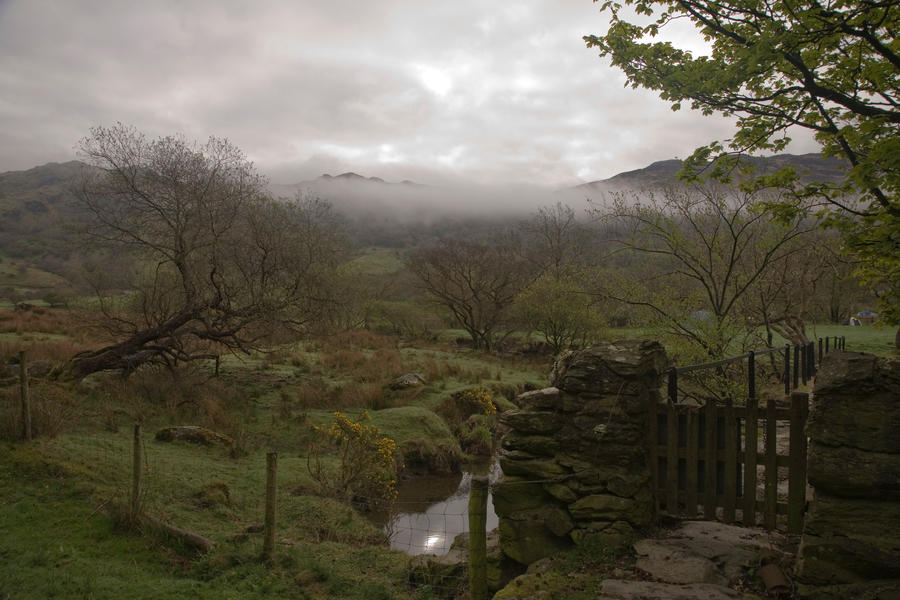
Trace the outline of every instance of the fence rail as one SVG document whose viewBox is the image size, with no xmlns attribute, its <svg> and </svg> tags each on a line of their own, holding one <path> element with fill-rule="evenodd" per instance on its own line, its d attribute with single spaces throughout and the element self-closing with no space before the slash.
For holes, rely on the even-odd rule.
<svg viewBox="0 0 900 600">
<path fill-rule="evenodd" d="M 804 385 L 815 375 L 818 365 L 826 354 L 832 351 L 845 350 L 846 339 L 843 335 L 818 339 L 818 353 L 815 341 L 793 346 L 788 344 L 783 347 L 752 351 L 740 355 L 705 363 L 673 367 L 668 370 L 668 400 L 677 405 L 679 393 L 678 388 L 679 374 L 720 367 L 744 360 L 748 360 L 747 379 L 747 397 L 756 398 L 756 358 L 783 352 L 783 371 L 781 379 L 784 385 L 784 392 L 787 396 L 793 391 Z"/>
</svg>

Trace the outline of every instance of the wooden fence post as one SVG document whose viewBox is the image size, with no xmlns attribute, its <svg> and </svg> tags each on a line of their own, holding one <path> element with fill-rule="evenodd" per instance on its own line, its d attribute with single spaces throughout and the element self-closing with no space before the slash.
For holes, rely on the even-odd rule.
<svg viewBox="0 0 900 600">
<path fill-rule="evenodd" d="M 132 484 L 130 508 L 130 518 L 132 525 L 137 524 L 141 515 L 142 509 L 141 505 L 142 487 L 142 435 L 140 423 L 135 423 L 134 427 L 133 444 L 133 457 Z"/>
<path fill-rule="evenodd" d="M 808 412 L 809 394 L 802 392 L 792 392 L 791 397 L 790 415 L 789 466 L 788 499 L 788 533 L 801 533 L 806 502 L 807 468 L 807 442 L 805 428 Z"/>
<path fill-rule="evenodd" d="M 678 404 L 678 375 L 676 367 L 671 367 L 668 372 L 668 401 L 673 404 Z"/>
<path fill-rule="evenodd" d="M 19 351 L 20 380 L 20 388 L 22 424 L 22 433 L 24 441 L 31 441 L 32 437 L 32 430 L 31 413 L 27 369 L 27 360 L 25 351 Z"/>
<path fill-rule="evenodd" d="M 276 503 L 277 489 L 277 452 L 267 452 L 267 459 L 266 495 L 263 558 L 270 561 L 274 556 L 275 552 Z"/>
<path fill-rule="evenodd" d="M 488 483 L 488 478 L 483 476 L 472 476 L 468 508 L 469 526 L 469 573 L 470 595 L 472 600 L 488 600 L 487 577 L 486 530 Z"/>
<path fill-rule="evenodd" d="M 29 386 L 27 370 L 27 357 L 25 351 L 19 351 L 20 378 L 20 393 L 21 403 L 22 431 L 23 439 L 30 442 L 32 438 L 32 428 L 30 398 Z"/>
<path fill-rule="evenodd" d="M 748 396 L 751 398 L 756 398 L 756 388 L 755 365 L 755 351 L 750 350 L 748 354 Z"/>
<path fill-rule="evenodd" d="M 744 473 L 742 522 L 745 526 L 754 527 L 756 523 L 756 498 L 757 474 L 758 426 L 758 403 L 756 398 L 752 397 L 747 400 L 745 408 L 744 437 Z"/>
</svg>

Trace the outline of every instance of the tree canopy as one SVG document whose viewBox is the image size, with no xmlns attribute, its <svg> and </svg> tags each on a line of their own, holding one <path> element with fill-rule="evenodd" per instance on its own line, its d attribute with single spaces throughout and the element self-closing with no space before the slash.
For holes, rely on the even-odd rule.
<svg viewBox="0 0 900 600">
<path fill-rule="evenodd" d="M 843 227 L 847 244 L 863 259 L 863 274 L 881 293 L 887 318 L 900 323 L 897 283 L 900 268 L 900 236 L 900 48 L 896 39 L 900 24 L 900 5 L 891 0 L 628 0 L 602 3 L 612 18 L 606 35 L 584 37 L 588 45 L 597 48 L 624 72 L 630 85 L 655 90 L 678 111 L 684 102 L 708 115 L 716 113 L 737 118 L 737 131 L 725 145 L 717 141 L 698 149 L 685 163 L 689 171 L 708 165 L 712 157 L 731 152 L 778 151 L 787 147 L 791 129 L 810 129 L 826 155 L 844 157 L 851 166 L 845 186 L 804 186 L 797 196 L 822 198 L 829 203 L 833 221 Z M 667 40 L 647 41 L 661 35 L 665 27 L 680 19 L 692 22 L 710 45 L 709 56 L 697 56 Z M 796 210 L 785 202 L 779 210 Z"/>
</svg>

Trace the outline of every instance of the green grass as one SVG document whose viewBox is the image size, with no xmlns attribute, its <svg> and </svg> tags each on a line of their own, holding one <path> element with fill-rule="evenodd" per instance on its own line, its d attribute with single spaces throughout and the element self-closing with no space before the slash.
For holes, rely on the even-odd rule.
<svg viewBox="0 0 900 600">
<path fill-rule="evenodd" d="M 396 273 L 400 271 L 404 268 L 404 262 L 399 250 L 390 248 L 380 248 L 373 247 L 364 249 L 361 254 L 352 260 L 350 264 L 359 273 L 363 275 L 388 275 Z"/>
<path fill-rule="evenodd" d="M 809 339 L 815 339 L 829 337 L 846 337 L 846 347 L 848 351 L 872 353 L 878 355 L 889 355 L 896 352 L 894 342 L 897 327 L 872 325 L 857 326 L 825 325 L 811 325 L 806 328 Z"/>
<path fill-rule="evenodd" d="M 28 446 L 6 444 L 0 448 L 0 540 L 0 593 L 9 598 L 118 598 L 124 595 L 143 598 L 334 598 L 406 597 L 406 556 L 376 543 L 383 537 L 379 530 L 351 509 L 328 499 L 291 493 L 304 478 L 305 460 L 293 456 L 279 459 L 279 506 L 278 555 L 273 565 L 261 561 L 261 533 L 243 533 L 248 526 L 262 521 L 266 461 L 262 451 L 239 460 L 229 459 L 221 448 L 196 447 L 188 444 L 145 441 L 144 505 L 147 513 L 182 528 L 194 531 L 216 542 L 216 549 L 202 558 L 168 540 L 124 528 L 115 515 L 121 513 L 128 490 L 131 438 L 125 430 L 119 433 L 90 432 L 37 441 Z M 198 493 L 211 482 L 227 485 L 229 501 L 211 506 L 198 502 Z"/>
</svg>

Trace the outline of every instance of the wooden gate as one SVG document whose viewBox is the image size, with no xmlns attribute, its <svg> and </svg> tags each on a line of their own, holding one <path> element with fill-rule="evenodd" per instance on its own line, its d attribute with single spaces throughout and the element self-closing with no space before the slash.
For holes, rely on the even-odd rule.
<svg viewBox="0 0 900 600">
<path fill-rule="evenodd" d="M 752 396 L 742 407 L 727 404 L 719 407 L 713 401 L 702 407 L 669 403 L 653 405 L 649 417 L 649 462 L 653 476 L 654 501 L 657 511 L 673 515 L 757 526 L 797 533 L 801 531 L 806 502 L 806 473 L 807 443 L 804 431 L 808 412 L 808 393 L 794 391 L 790 397 L 790 408 L 780 408 L 771 400 L 762 408 Z M 778 447 L 779 436 L 782 440 L 782 453 Z"/>
</svg>

